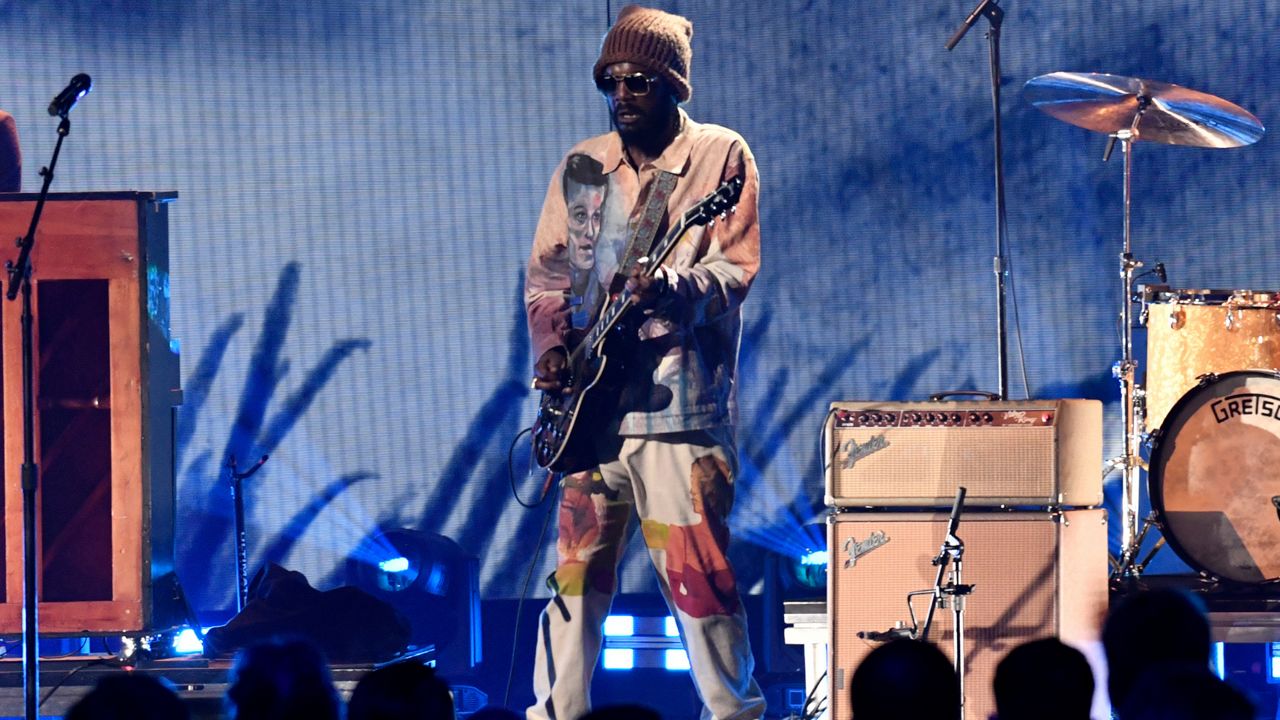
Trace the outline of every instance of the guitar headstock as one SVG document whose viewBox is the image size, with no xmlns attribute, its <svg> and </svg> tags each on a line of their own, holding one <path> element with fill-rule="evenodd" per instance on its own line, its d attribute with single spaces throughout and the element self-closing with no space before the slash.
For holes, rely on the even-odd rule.
<svg viewBox="0 0 1280 720">
<path fill-rule="evenodd" d="M 687 210 L 683 217 L 685 224 L 691 226 L 704 225 L 710 223 L 717 217 L 731 210 L 739 200 L 744 183 L 742 175 L 737 175 L 724 182 L 712 193 Z"/>
</svg>

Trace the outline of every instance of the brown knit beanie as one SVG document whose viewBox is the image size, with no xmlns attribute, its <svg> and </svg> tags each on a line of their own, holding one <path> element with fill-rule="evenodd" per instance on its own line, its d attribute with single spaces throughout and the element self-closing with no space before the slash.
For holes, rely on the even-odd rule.
<svg viewBox="0 0 1280 720">
<path fill-rule="evenodd" d="M 621 10 L 616 21 L 604 38 L 600 55 L 593 69 L 593 77 L 599 77 L 607 66 L 615 63 L 628 62 L 638 64 L 661 74 L 670 84 L 680 102 L 686 102 L 691 95 L 690 75 L 692 23 L 686 18 L 659 10 L 629 4 Z"/>
</svg>

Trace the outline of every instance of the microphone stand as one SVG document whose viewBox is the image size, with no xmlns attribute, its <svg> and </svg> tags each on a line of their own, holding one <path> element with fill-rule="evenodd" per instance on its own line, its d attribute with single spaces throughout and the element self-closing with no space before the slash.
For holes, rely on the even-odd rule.
<svg viewBox="0 0 1280 720">
<path fill-rule="evenodd" d="M 981 0 L 945 45 L 946 50 L 951 51 L 980 17 L 986 17 L 991 25 L 987 35 L 989 43 L 989 58 L 994 114 L 994 152 L 996 212 L 995 255 L 993 262 L 996 285 L 997 363 L 1000 400 L 1009 399 L 1008 384 L 1008 363 L 1006 309 L 1006 287 L 1005 250 L 1006 218 L 1003 161 L 1002 126 L 1000 92 L 1000 32 L 1004 13 L 995 0 Z"/>
<path fill-rule="evenodd" d="M 242 482 L 256 473 L 269 459 L 269 455 L 264 455 L 252 466 L 247 470 L 242 472 L 238 471 L 236 458 L 233 454 L 228 461 L 234 514 L 234 526 L 236 542 L 237 608 L 237 613 L 243 610 L 248 601 L 248 590 L 249 582 L 247 565 L 248 561 L 248 554 L 244 496 Z M 201 635 L 201 630 L 195 626 L 196 633 Z"/>
<path fill-rule="evenodd" d="M 931 562 L 937 569 L 933 589 L 907 592 L 907 604 L 913 627 L 908 630 L 900 620 L 894 627 L 882 632 L 866 631 L 856 632 L 857 637 L 876 642 L 884 642 L 901 638 L 926 641 L 937 607 L 945 607 L 950 601 L 954 622 L 953 650 L 960 695 L 959 720 L 965 720 L 965 696 L 964 691 L 966 667 L 964 644 L 964 621 L 965 597 L 971 593 L 974 586 L 962 584 L 962 572 L 964 543 L 956 534 L 963 508 L 967 488 L 959 486 L 953 504 L 946 533 L 939 553 Z M 931 601 L 923 623 L 917 623 L 913 603 L 913 597 L 930 594 Z M 943 579 L 948 571 L 950 567 L 950 578 L 944 586 Z"/>
<path fill-rule="evenodd" d="M 21 321 L 23 440 L 23 461 L 21 476 L 23 531 L 23 565 L 24 569 L 23 618 L 24 717 L 28 720 L 37 720 L 39 704 L 39 671 L 38 588 L 36 500 L 39 481 L 39 470 L 35 455 L 34 405 L 35 401 L 32 290 L 30 258 L 39 221 L 54 176 L 54 172 L 63 142 L 70 130 L 69 118 L 63 113 L 57 131 L 58 137 L 49 165 L 41 169 L 40 174 L 44 179 L 26 236 L 18 240 L 19 252 L 17 260 L 5 262 L 9 283 L 6 296 L 12 302 L 20 292 L 22 296 Z"/>
<path fill-rule="evenodd" d="M 938 554 L 931 562 L 937 569 L 933 590 L 927 592 L 933 596 L 923 623 L 916 637 L 921 640 L 926 640 L 937 608 L 946 606 L 949 597 L 954 622 L 953 645 L 955 669 L 959 685 L 960 703 L 959 720 L 965 720 L 965 682 L 966 664 L 965 660 L 964 623 L 965 599 L 973 590 L 973 586 L 962 584 L 962 574 L 964 543 L 956 534 L 967 488 L 960 486 L 957 491 L 946 534 Z M 950 577 L 947 584 L 943 585 L 943 578 L 946 574 L 950 565 Z"/>
</svg>

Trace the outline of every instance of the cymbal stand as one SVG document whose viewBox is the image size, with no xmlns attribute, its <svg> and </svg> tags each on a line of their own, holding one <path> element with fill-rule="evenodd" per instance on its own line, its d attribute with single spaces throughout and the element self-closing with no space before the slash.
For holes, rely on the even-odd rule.
<svg viewBox="0 0 1280 720">
<path fill-rule="evenodd" d="M 1131 225 L 1133 145 L 1138 139 L 1138 125 L 1143 113 L 1150 103 L 1150 97 L 1138 95 L 1138 108 L 1130 127 L 1114 133 L 1108 143 L 1104 163 L 1116 142 L 1120 143 L 1124 161 L 1123 200 L 1123 251 L 1120 256 L 1121 302 L 1121 358 L 1113 367 L 1113 374 L 1120 382 L 1123 434 L 1123 454 L 1111 462 L 1111 466 L 1120 468 L 1122 476 L 1121 531 L 1120 556 L 1116 573 L 1122 576 L 1133 575 L 1136 569 L 1135 561 L 1140 548 L 1138 544 L 1138 525 L 1141 458 L 1140 452 L 1141 438 L 1136 425 L 1136 418 L 1139 390 L 1135 381 L 1136 362 L 1133 357 L 1132 336 L 1132 302 L 1135 272 L 1143 264 L 1132 255 Z"/>
</svg>

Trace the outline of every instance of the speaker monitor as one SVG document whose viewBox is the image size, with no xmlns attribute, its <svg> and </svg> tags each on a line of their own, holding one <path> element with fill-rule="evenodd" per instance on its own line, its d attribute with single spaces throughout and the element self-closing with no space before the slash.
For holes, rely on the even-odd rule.
<svg viewBox="0 0 1280 720">
<path fill-rule="evenodd" d="M 1059 514 L 1026 512 L 965 514 L 956 533 L 964 542 L 962 582 L 974 585 L 964 613 L 966 718 L 986 718 L 996 710 L 991 688 L 996 665 L 1011 648 L 1030 640 L 1056 635 L 1069 644 L 1084 646 L 1097 642 L 1107 605 L 1107 555 L 1105 514 L 1103 509 L 1069 511 Z M 948 515 L 939 513 L 846 512 L 833 515 L 829 525 L 830 560 L 828 582 L 831 719 L 851 720 L 850 680 L 859 663 L 878 643 L 857 637 L 861 631 L 884 632 L 900 621 L 911 626 L 906 597 L 911 591 L 932 589 L 937 570 L 930 562 L 937 555 L 946 534 Z M 954 661 L 954 622 L 951 609 L 936 611 L 928 637 Z M 913 598 L 916 616 L 923 621 L 930 600 L 928 595 Z"/>
</svg>

